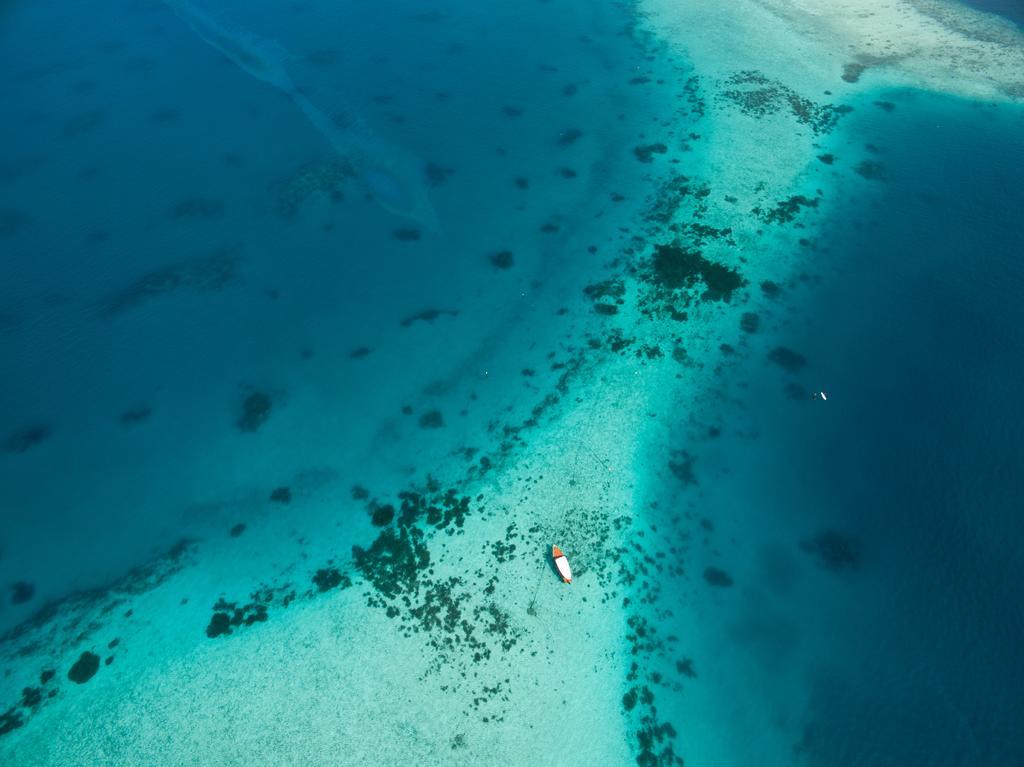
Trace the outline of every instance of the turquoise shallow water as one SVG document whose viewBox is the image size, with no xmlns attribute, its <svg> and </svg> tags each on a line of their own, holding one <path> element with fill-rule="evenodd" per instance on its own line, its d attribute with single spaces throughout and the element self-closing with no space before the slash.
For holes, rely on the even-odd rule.
<svg viewBox="0 0 1024 767">
<path fill-rule="evenodd" d="M 0 13 L 3 72 L 0 238 L 7 279 L 0 289 L 0 516 L 0 669 L 0 756 L 5 764 L 630 764 L 987 765 L 1019 762 L 1021 590 L 1013 550 L 1021 498 L 1020 372 L 1022 109 L 841 80 L 827 94 L 750 71 L 713 77 L 648 29 L 632 7 L 559 2 L 514 7 L 297 4 L 285 10 L 174 2 L 70 9 L 59 26 L 47 5 L 10 3 Z M 564 588 L 547 558 L 553 542 L 571 555 L 576 583 Z M 790 145 L 771 136 L 796 136 L 807 154 L 783 165 Z M 737 131 L 763 140 L 725 151 Z"/>
</svg>

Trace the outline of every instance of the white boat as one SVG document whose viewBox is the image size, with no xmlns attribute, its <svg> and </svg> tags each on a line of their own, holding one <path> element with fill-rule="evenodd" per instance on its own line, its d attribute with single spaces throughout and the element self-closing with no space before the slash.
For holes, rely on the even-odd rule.
<svg viewBox="0 0 1024 767">
<path fill-rule="evenodd" d="M 552 545 L 552 556 L 557 569 L 563 580 L 567 584 L 572 582 L 572 572 L 567 558 L 558 546 Z"/>
</svg>

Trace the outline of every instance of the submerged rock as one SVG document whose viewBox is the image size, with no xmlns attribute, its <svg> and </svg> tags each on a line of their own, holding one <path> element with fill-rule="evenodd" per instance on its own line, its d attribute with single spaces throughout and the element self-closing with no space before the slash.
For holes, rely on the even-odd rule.
<svg viewBox="0 0 1024 767">
<path fill-rule="evenodd" d="M 868 180 L 877 180 L 881 181 L 886 179 L 886 174 L 885 167 L 881 162 L 870 160 L 865 160 L 854 166 L 854 171 L 862 177 Z"/>
<path fill-rule="evenodd" d="M 73 664 L 68 673 L 68 678 L 72 681 L 78 684 L 83 684 L 89 681 L 95 674 L 99 668 L 100 660 L 99 656 L 91 652 L 86 651 L 82 653 L 78 660 Z"/>
<path fill-rule="evenodd" d="M 242 413 L 236 422 L 237 427 L 240 431 L 248 433 L 257 431 L 266 421 L 272 411 L 272 402 L 269 396 L 261 392 L 253 392 L 246 397 L 242 405 Z"/>
<path fill-rule="evenodd" d="M 639 145 L 633 148 L 633 152 L 637 159 L 643 163 L 649 163 L 653 161 L 653 155 L 658 154 L 665 154 L 668 150 L 667 146 L 663 143 L 658 142 L 646 145 Z"/>
<path fill-rule="evenodd" d="M 269 496 L 270 501 L 275 503 L 288 504 L 292 501 L 292 492 L 289 487 L 282 486 L 274 489 Z"/>
<path fill-rule="evenodd" d="M 43 698 L 41 689 L 36 687 L 27 687 L 22 690 L 21 706 L 24 708 L 31 708 L 40 704 Z"/>
<path fill-rule="evenodd" d="M 438 186 L 442 184 L 447 180 L 448 176 L 454 173 L 454 168 L 443 166 L 433 163 L 428 163 L 425 168 L 425 172 L 428 182 L 432 186 Z"/>
<path fill-rule="evenodd" d="M 559 146 L 564 147 L 568 147 L 577 141 L 584 134 L 581 130 L 574 128 L 563 131 L 559 134 L 558 141 Z"/>
<path fill-rule="evenodd" d="M 12 589 L 11 602 L 16 605 L 23 604 L 27 602 L 34 596 L 35 588 L 33 584 L 23 581 L 19 581 L 13 584 Z"/>
<path fill-rule="evenodd" d="M 206 630 L 206 633 L 209 638 L 215 638 L 222 635 L 229 635 L 231 631 L 230 616 L 226 613 L 222 612 L 218 612 L 213 614 Z"/>
<path fill-rule="evenodd" d="M 24 725 L 24 720 L 21 714 L 13 707 L 0 714 L 0 736 L 3 736 Z"/>
<path fill-rule="evenodd" d="M 43 442 L 50 434 L 50 427 L 43 425 L 32 425 L 14 432 L 7 437 L 0 447 L 4 452 L 13 453 L 23 453 Z"/>
<path fill-rule="evenodd" d="M 442 414 L 440 411 L 435 409 L 423 414 L 419 420 L 420 427 L 426 429 L 436 429 L 444 426 L 444 422 Z"/>
<path fill-rule="evenodd" d="M 407 242 L 411 242 L 420 240 L 422 235 L 418 229 L 412 228 L 400 228 L 393 231 L 394 238 L 400 241 Z"/>
<path fill-rule="evenodd" d="M 717 587 L 731 587 L 734 583 L 732 577 L 725 571 L 717 567 L 709 566 L 704 570 L 703 575 L 704 579 L 709 585 Z"/>
<path fill-rule="evenodd" d="M 793 373 L 799 372 L 805 365 L 807 361 L 805 357 L 799 353 L 781 345 L 776 347 L 769 353 L 768 358 L 770 361 L 787 371 Z"/>
<path fill-rule="evenodd" d="M 130 425 L 140 423 L 148 419 L 152 412 L 147 406 L 128 410 L 122 413 L 119 418 L 120 422 L 125 425 Z"/>
<path fill-rule="evenodd" d="M 844 65 L 843 70 L 842 79 L 849 83 L 854 83 L 858 82 L 862 73 L 867 69 L 866 65 L 859 63 L 848 63 Z"/>
<path fill-rule="evenodd" d="M 514 256 L 512 251 L 504 250 L 491 254 L 489 257 L 489 261 L 496 269 L 505 270 L 510 269 L 514 264 Z"/>
<path fill-rule="evenodd" d="M 316 571 L 312 579 L 319 592 L 323 593 L 340 586 L 343 588 L 349 588 L 352 584 L 348 576 L 343 575 L 335 568 L 324 568 Z"/>
<path fill-rule="evenodd" d="M 847 569 L 855 569 L 859 566 L 861 555 L 861 546 L 858 539 L 838 531 L 830 529 L 825 529 L 818 533 L 815 537 L 801 542 L 800 546 L 801 550 L 815 557 L 819 565 L 824 568 L 835 572 Z"/>
<path fill-rule="evenodd" d="M 391 523 L 395 515 L 395 509 L 393 505 L 388 504 L 382 505 L 374 505 L 371 518 L 372 524 L 377 527 L 383 527 Z"/>
<path fill-rule="evenodd" d="M 401 327 L 408 327 L 417 322 L 432 323 L 441 316 L 457 317 L 460 311 L 456 309 L 445 309 L 429 308 L 407 316 L 400 321 Z"/>
</svg>

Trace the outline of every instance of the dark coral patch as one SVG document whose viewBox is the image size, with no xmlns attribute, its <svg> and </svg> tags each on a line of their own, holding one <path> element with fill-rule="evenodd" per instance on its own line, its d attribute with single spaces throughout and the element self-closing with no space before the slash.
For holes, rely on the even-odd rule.
<svg viewBox="0 0 1024 767">
<path fill-rule="evenodd" d="M 729 297 L 734 290 L 742 286 L 745 282 L 741 275 L 735 270 L 704 258 L 700 251 L 676 243 L 656 245 L 653 260 L 653 273 L 656 281 L 669 290 L 691 287 L 700 279 L 706 284 L 708 297 L 715 299 Z"/>
<path fill-rule="evenodd" d="M 233 634 L 233 628 L 244 626 L 248 627 L 260 622 L 267 622 L 268 616 L 266 603 L 274 599 L 274 590 L 265 589 L 252 594 L 253 602 L 240 606 L 236 603 L 221 599 L 213 606 L 214 612 L 206 629 L 206 635 L 211 638 Z M 285 604 L 291 600 L 287 596 Z"/>
<path fill-rule="evenodd" d="M 258 430 L 268 419 L 272 410 L 273 404 L 269 396 L 261 392 L 251 392 L 242 402 L 242 412 L 236 422 L 237 429 L 244 433 L 252 433 Z"/>
<path fill-rule="evenodd" d="M 289 504 L 292 499 L 292 492 L 290 488 L 285 486 L 274 488 L 269 497 L 271 502 L 283 504 Z"/>
<path fill-rule="evenodd" d="M 23 708 L 32 708 L 39 705 L 42 701 L 43 698 L 41 689 L 34 687 L 25 687 L 22 692 L 22 696 L 20 704 Z"/>
<path fill-rule="evenodd" d="M 784 393 L 787 399 L 795 401 L 804 401 L 808 398 L 809 394 L 808 390 L 803 386 L 798 383 L 790 381 L 784 387 Z"/>
<path fill-rule="evenodd" d="M 743 331 L 749 333 L 756 333 L 760 326 L 760 319 L 758 314 L 750 312 L 748 312 L 741 315 L 740 326 Z"/>
<path fill-rule="evenodd" d="M 677 673 L 690 678 L 696 678 L 696 673 L 692 659 L 687 658 L 676 661 L 675 665 Z"/>
<path fill-rule="evenodd" d="M 867 69 L 866 65 L 859 63 L 848 63 L 844 65 L 843 70 L 842 79 L 849 83 L 854 83 L 858 81 L 862 73 Z"/>
<path fill-rule="evenodd" d="M 804 367 L 807 361 L 803 355 L 791 349 L 780 345 L 775 347 L 768 355 L 768 359 L 785 370 L 791 373 L 797 373 Z"/>
<path fill-rule="evenodd" d="M 787 111 L 800 123 L 809 126 L 816 134 L 825 134 L 833 129 L 841 116 L 851 111 L 852 107 L 827 104 L 818 104 L 802 96 L 781 82 L 773 80 L 754 70 L 747 70 L 730 77 L 727 82 L 732 88 L 722 92 L 721 97 L 735 103 L 744 114 L 756 118 Z"/>
<path fill-rule="evenodd" d="M 246 529 L 246 525 L 243 523 L 238 523 L 231 528 L 229 532 L 230 537 L 235 538 L 239 537 Z"/>
<path fill-rule="evenodd" d="M 444 183 L 451 174 L 454 173 L 454 168 L 443 166 L 433 163 L 428 163 L 425 168 L 425 172 L 429 185 L 434 187 L 439 186 Z"/>
<path fill-rule="evenodd" d="M 430 308 L 408 316 L 402 319 L 400 323 L 402 327 L 408 327 L 417 322 L 433 323 L 437 318 L 446 315 L 452 317 L 457 317 L 460 311 L 452 309 L 442 309 Z"/>
<path fill-rule="evenodd" d="M 207 256 L 188 260 L 153 270 L 139 277 L 125 287 L 108 295 L 99 305 L 99 316 L 111 318 L 138 307 L 148 301 L 184 289 L 189 289 L 197 293 L 209 293 L 218 292 L 238 281 L 238 267 L 240 260 L 236 252 L 230 248 L 216 251 Z"/>
<path fill-rule="evenodd" d="M 802 541 L 800 545 L 801 550 L 815 557 L 819 565 L 834 572 L 849 569 L 855 569 L 859 566 L 861 555 L 861 545 L 859 540 L 841 532 L 830 529 L 825 529 L 817 534 L 814 538 Z"/>
<path fill-rule="evenodd" d="M 231 634 L 230 616 L 226 613 L 222 612 L 216 612 L 211 618 L 210 622 L 207 627 L 206 633 L 209 638 L 215 638 L 222 635 L 227 635 Z"/>
<path fill-rule="evenodd" d="M 514 256 L 511 250 L 502 250 L 490 255 L 488 259 L 494 268 L 502 270 L 509 270 L 514 264 Z"/>
<path fill-rule="evenodd" d="M 348 355 L 350 359 L 361 359 L 369 355 L 373 350 L 368 347 L 364 346 L 360 346 L 352 350 Z"/>
<path fill-rule="evenodd" d="M 89 651 L 82 653 L 78 660 L 73 664 L 68 673 L 68 678 L 73 682 L 79 684 L 83 684 L 89 681 L 99 669 L 99 656 Z"/>
<path fill-rule="evenodd" d="M 660 142 L 646 145 L 639 145 L 633 148 L 633 153 L 640 162 L 647 163 L 652 163 L 654 154 L 665 154 L 668 148 L 665 144 Z"/>
<path fill-rule="evenodd" d="M 25 581 L 17 581 L 12 585 L 11 603 L 17 605 L 23 604 L 27 602 L 34 596 L 35 588 L 33 584 Z"/>
<path fill-rule="evenodd" d="M 417 241 L 421 239 L 421 234 L 420 230 L 413 228 L 398 228 L 393 231 L 394 238 L 400 241 L 407 242 Z"/>
<path fill-rule="evenodd" d="M 372 508 L 371 523 L 377 527 L 383 527 L 389 524 L 393 521 L 395 514 L 395 509 L 393 505 L 389 504 L 378 505 L 374 504 Z"/>
<path fill-rule="evenodd" d="M 560 132 L 557 142 L 558 145 L 564 148 L 573 144 L 584 134 L 581 130 L 574 128 Z"/>
<path fill-rule="evenodd" d="M 734 583 L 732 577 L 722 569 L 711 566 L 704 569 L 703 575 L 704 579 L 709 585 L 717 587 L 731 587 Z"/>
<path fill-rule="evenodd" d="M 795 195 L 785 200 L 780 201 L 772 208 L 765 210 L 757 206 L 751 211 L 766 223 L 788 223 L 794 220 L 802 208 L 818 208 L 819 198 L 809 198 L 803 195 Z"/>
<path fill-rule="evenodd" d="M 435 409 L 422 414 L 419 420 L 420 427 L 426 429 L 434 429 L 442 427 L 444 424 L 443 416 L 440 411 Z"/>
<path fill-rule="evenodd" d="M 148 419 L 152 413 L 151 409 L 147 407 L 140 407 L 124 411 L 119 417 L 120 422 L 125 425 L 132 425 L 140 423 Z"/>
<path fill-rule="evenodd" d="M 673 460 L 670 460 L 668 465 L 671 473 L 685 485 L 689 486 L 697 484 L 697 480 L 693 470 L 695 459 L 690 453 L 684 450 L 673 451 Z"/>
<path fill-rule="evenodd" d="M 635 707 L 637 703 L 637 692 L 635 688 L 628 690 L 623 696 L 622 701 L 624 710 L 628 711 L 632 711 Z"/>
<path fill-rule="evenodd" d="M 50 434 L 50 428 L 45 425 L 31 425 L 14 432 L 7 437 L 2 444 L 2 451 L 9 453 L 23 453 L 43 442 Z"/>
<path fill-rule="evenodd" d="M 874 180 L 881 181 L 886 179 L 886 175 L 885 167 L 881 162 L 870 160 L 865 160 L 854 166 L 854 171 L 862 177 L 868 180 Z"/>
<path fill-rule="evenodd" d="M 353 561 L 365 579 L 384 595 L 392 598 L 402 594 L 415 592 L 420 572 L 428 567 L 430 560 L 429 552 L 422 539 L 422 532 L 402 526 L 398 529 L 387 527 L 367 549 L 357 546 L 353 547 Z"/>
<path fill-rule="evenodd" d="M 312 579 L 319 592 L 323 593 L 340 586 L 344 589 L 352 586 L 351 579 L 347 576 L 343 575 L 335 568 L 323 568 L 316 571 Z"/>
<path fill-rule="evenodd" d="M 21 714 L 13 706 L 0 715 L 0 736 L 3 736 L 24 725 L 24 720 Z"/>
</svg>

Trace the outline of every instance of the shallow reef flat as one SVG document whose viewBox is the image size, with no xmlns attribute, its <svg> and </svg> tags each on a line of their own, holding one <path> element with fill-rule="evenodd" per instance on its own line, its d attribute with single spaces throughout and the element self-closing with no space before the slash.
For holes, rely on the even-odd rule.
<svg viewBox="0 0 1024 767">
<path fill-rule="evenodd" d="M 908 86 L 966 97 L 1000 101 L 1024 101 L 1024 31 L 1005 19 L 947 0 L 746 0 L 725 4 L 674 3 L 669 0 L 642 0 L 641 5 L 651 26 L 687 50 L 704 74 L 754 67 L 791 83 L 801 79 L 826 88 L 835 77 L 848 85 L 859 82 L 875 86 Z"/>
<path fill-rule="evenodd" d="M 468 464 L 462 481 L 414 487 L 394 495 L 355 485 L 349 506 L 366 509 L 370 526 L 350 557 L 340 540 L 307 541 L 286 532 L 296 519 L 280 515 L 205 541 L 186 541 L 145 567 L 105 588 L 58 603 L 5 637 L 1 646 L 24 691 L 5 712 L 0 750 L 12 764 L 172 764 L 201 752 L 204 765 L 237 765 L 240 752 L 276 762 L 315 765 L 371 763 L 414 759 L 421 764 L 541 761 L 550 750 L 569 747 L 582 763 L 628 763 L 632 746 L 628 722 L 620 719 L 623 674 L 645 654 L 621 642 L 620 602 L 629 595 L 646 558 L 629 545 L 646 524 L 628 512 L 635 504 L 632 465 L 658 386 L 637 386 L 637 366 L 629 356 L 606 358 L 600 382 L 585 384 L 592 363 L 561 379 L 583 405 L 552 409 L 519 432 L 530 440 L 491 452 L 493 460 Z M 578 583 L 569 589 L 539 562 L 555 536 L 573 553 Z M 275 489 L 269 502 L 304 507 L 296 513 L 328 520 L 325 503 L 338 504 L 337 486 L 328 486 L 317 503 Z M 573 451 L 564 449 L 565 430 L 589 438 Z M 638 717 L 650 716 L 649 697 L 627 707 Z M 183 734 L 168 752 L 167 729 Z"/>
</svg>

